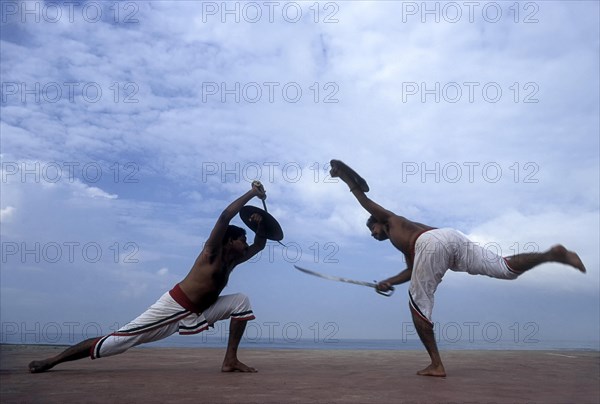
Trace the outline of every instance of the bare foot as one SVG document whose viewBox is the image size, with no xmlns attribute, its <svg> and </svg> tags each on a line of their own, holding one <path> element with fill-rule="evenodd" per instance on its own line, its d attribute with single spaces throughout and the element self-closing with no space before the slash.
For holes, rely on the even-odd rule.
<svg viewBox="0 0 600 404">
<path fill-rule="evenodd" d="M 33 361 L 29 363 L 28 367 L 30 372 L 33 373 L 39 373 L 44 372 L 50 369 L 54 366 L 49 360 L 44 360 L 42 361 Z"/>
<path fill-rule="evenodd" d="M 426 368 L 417 372 L 417 375 L 427 376 L 440 377 L 446 377 L 445 369 L 444 369 L 443 365 L 435 366 L 432 364 Z"/>
<path fill-rule="evenodd" d="M 221 371 L 224 372 L 248 372 L 253 373 L 258 372 L 256 369 L 248 366 L 236 359 L 237 360 L 225 362 L 223 363 Z"/>
<path fill-rule="evenodd" d="M 555 261 L 569 265 L 574 267 L 583 273 L 586 273 L 586 269 L 579 256 L 575 252 L 567 250 L 564 246 L 560 245 L 556 245 L 551 248 L 550 252 Z"/>
</svg>

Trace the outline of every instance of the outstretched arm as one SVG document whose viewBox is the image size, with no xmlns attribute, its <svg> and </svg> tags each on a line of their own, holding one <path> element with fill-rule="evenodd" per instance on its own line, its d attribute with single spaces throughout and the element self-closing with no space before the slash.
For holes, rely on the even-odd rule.
<svg viewBox="0 0 600 404">
<path fill-rule="evenodd" d="M 229 205 L 225 209 L 220 215 L 209 237 L 206 242 L 206 246 L 220 246 L 230 221 L 236 216 L 244 205 L 251 199 L 256 196 L 262 199 L 266 197 L 265 191 L 259 181 L 252 182 L 252 188 L 247 192 L 238 198 Z"/>
<path fill-rule="evenodd" d="M 386 223 L 393 214 L 392 212 L 384 208 L 372 200 L 358 187 L 351 188 L 351 191 L 362 207 L 366 210 L 377 219 L 378 222 L 382 223 Z"/>
<path fill-rule="evenodd" d="M 248 249 L 244 255 L 239 261 L 238 263 L 244 262 L 248 260 L 261 251 L 265 248 L 267 239 L 259 234 L 264 234 L 262 217 L 259 213 L 254 213 L 250 218 L 251 221 L 255 221 L 258 223 L 258 227 L 256 229 L 254 240 L 252 245 L 249 246 Z"/>
<path fill-rule="evenodd" d="M 389 278 L 378 283 L 377 289 L 384 292 L 390 290 L 392 285 L 398 285 L 410 281 L 412 273 L 412 269 L 407 268 L 398 274 Z"/>
<path fill-rule="evenodd" d="M 329 174 L 333 177 L 338 177 L 348 185 L 352 193 L 364 209 L 376 218 L 378 222 L 384 223 L 394 214 L 391 212 L 384 208 L 366 196 L 365 192 L 361 188 L 347 173 L 342 170 L 339 170 L 333 163 Z"/>
</svg>

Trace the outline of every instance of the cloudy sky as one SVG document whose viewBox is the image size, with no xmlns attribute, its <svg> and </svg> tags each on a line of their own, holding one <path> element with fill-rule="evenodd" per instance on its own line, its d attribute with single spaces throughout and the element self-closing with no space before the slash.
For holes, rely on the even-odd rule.
<svg viewBox="0 0 600 404">
<path fill-rule="evenodd" d="M 1 318 L 3 334 L 23 335 L 27 342 L 53 328 L 81 335 L 90 325 L 105 332 L 134 318 L 186 275 L 220 212 L 259 178 L 268 192 L 267 206 L 285 229 L 284 247 L 271 242 L 258 258 L 237 268 L 225 292 L 244 292 L 252 298 L 258 331 L 280 338 L 290 323 L 305 338 L 401 338 L 410 334 L 406 284 L 388 299 L 366 288 L 321 280 L 293 270 L 296 263 L 324 273 L 369 281 L 394 275 L 404 269 L 404 257 L 387 242 L 374 242 L 364 224 L 368 216 L 340 182 L 327 176 L 330 158 L 343 159 L 369 181 L 371 198 L 398 214 L 437 227 L 453 227 L 503 255 L 544 250 L 559 242 L 579 252 L 589 271 L 585 276 L 566 266 L 549 263 L 509 282 L 448 272 L 438 290 L 433 317 L 441 329 L 452 323 L 466 341 L 471 331 L 478 340 L 490 324 L 506 338 L 520 344 L 530 336 L 538 341 L 599 339 L 599 11 L 597 1 L 492 2 L 427 2 L 374 1 L 322 2 L 78 1 L 72 2 L 2 1 L 1 219 L 2 223 Z"/>
</svg>

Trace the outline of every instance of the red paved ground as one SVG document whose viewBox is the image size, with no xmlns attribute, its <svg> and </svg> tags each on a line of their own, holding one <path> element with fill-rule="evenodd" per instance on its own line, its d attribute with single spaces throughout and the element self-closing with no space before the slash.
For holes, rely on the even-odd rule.
<svg viewBox="0 0 600 404">
<path fill-rule="evenodd" d="M 224 374 L 220 372 L 223 349 L 138 348 L 121 355 L 92 361 L 87 359 L 63 364 L 44 374 L 31 374 L 26 370 L 29 361 L 55 355 L 61 347 L 2 345 L 0 349 L 0 403 L 188 403 L 436 403 L 600 403 L 600 352 L 571 351 L 443 351 L 448 377 L 443 379 L 421 377 L 413 373 L 427 364 L 427 353 L 418 351 L 350 351 L 256 350 L 240 349 L 240 359 L 260 372 L 255 374 Z"/>
</svg>

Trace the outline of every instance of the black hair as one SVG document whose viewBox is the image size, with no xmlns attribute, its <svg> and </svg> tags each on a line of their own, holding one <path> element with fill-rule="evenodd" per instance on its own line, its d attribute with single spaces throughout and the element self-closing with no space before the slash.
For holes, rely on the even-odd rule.
<svg viewBox="0 0 600 404">
<path fill-rule="evenodd" d="M 222 241 L 222 245 L 228 244 L 227 243 L 231 240 L 235 240 L 241 237 L 246 235 L 246 230 L 237 226 L 232 225 L 228 225 L 228 226 Z"/>
<path fill-rule="evenodd" d="M 372 215 L 367 219 L 366 226 L 370 229 L 374 224 L 378 222 L 376 218 Z"/>
</svg>

